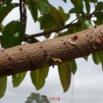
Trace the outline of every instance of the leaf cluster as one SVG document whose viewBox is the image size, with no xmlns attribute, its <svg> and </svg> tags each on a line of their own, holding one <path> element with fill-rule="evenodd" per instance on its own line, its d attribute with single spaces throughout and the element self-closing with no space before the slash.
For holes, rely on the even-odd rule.
<svg viewBox="0 0 103 103">
<path fill-rule="evenodd" d="M 26 103 L 32 103 L 36 101 L 36 103 L 50 103 L 47 97 L 48 96 L 42 95 L 41 95 L 38 93 L 31 93 L 31 94 L 27 99 L 25 102 Z"/>
</svg>

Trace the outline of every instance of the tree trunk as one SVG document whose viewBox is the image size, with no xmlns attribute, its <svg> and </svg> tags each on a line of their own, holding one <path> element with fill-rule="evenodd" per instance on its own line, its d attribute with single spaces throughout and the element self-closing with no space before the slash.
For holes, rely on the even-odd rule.
<svg viewBox="0 0 103 103">
<path fill-rule="evenodd" d="M 56 63 L 58 63 L 74 59 L 80 57 L 86 56 L 92 53 L 103 50 L 103 25 L 97 27 L 96 28 L 84 30 L 83 31 L 62 37 L 57 38 L 36 43 L 32 44 L 22 45 L 14 47 L 0 51 L 0 76 L 5 76 L 14 74 L 19 73 L 30 70 L 34 70 L 41 67 L 46 66 L 53 65 Z"/>
</svg>

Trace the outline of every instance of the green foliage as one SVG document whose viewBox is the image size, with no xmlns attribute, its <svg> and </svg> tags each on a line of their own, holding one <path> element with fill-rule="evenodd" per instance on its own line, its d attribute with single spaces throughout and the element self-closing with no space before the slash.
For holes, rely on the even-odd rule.
<svg viewBox="0 0 103 103">
<path fill-rule="evenodd" d="M 13 87 L 15 87 L 19 86 L 25 77 L 26 76 L 26 72 L 22 72 L 24 73 L 20 73 L 18 74 L 12 75 L 12 81 Z"/>
<path fill-rule="evenodd" d="M 92 56 L 94 63 L 98 65 L 99 64 L 101 63 L 102 67 L 102 71 L 103 69 L 103 51 L 100 52 L 94 53 L 93 52 Z"/>
<path fill-rule="evenodd" d="M 76 13 L 81 13 L 83 10 L 83 4 L 82 0 L 71 0 L 72 4 L 73 3 Z"/>
<path fill-rule="evenodd" d="M 11 3 L 13 4 L 10 3 L 6 6 L 1 6 L 0 9 L 0 16 L 1 14 L 0 19 L 0 24 L 1 24 L 5 17 L 9 14 L 12 9 L 18 6 L 18 4 L 16 3 Z"/>
<path fill-rule="evenodd" d="M 70 0 L 73 5 L 73 9 L 72 7 L 66 14 L 62 6 L 55 7 L 47 0 L 26 0 L 26 4 L 29 10 L 34 21 L 34 23 L 38 21 L 40 25 L 40 29 L 44 31 L 45 32 L 52 32 L 50 33 L 42 35 L 47 38 L 51 36 L 53 30 L 54 34 L 59 34 L 55 37 L 58 37 L 66 35 L 80 31 L 88 28 L 92 28 L 96 25 L 98 25 L 103 24 L 103 1 L 99 2 L 96 0 Z M 10 12 L 15 8 L 19 6 L 19 3 L 12 3 L 12 0 L 2 0 L 2 3 L 0 0 L 0 41 L 2 48 L 7 48 L 12 47 L 18 45 L 20 45 L 22 41 L 23 41 L 25 36 L 25 32 L 21 23 L 19 20 L 14 21 L 14 19 L 6 25 L 3 24 L 3 22 Z M 58 71 L 63 89 L 65 93 L 67 91 L 70 85 L 71 77 L 71 71 L 74 75 L 78 67 L 77 66 L 75 60 L 72 60 L 58 65 Z M 38 90 L 42 88 L 44 86 L 45 82 L 47 76 L 49 71 L 49 67 L 42 67 L 44 68 L 39 68 L 35 71 L 31 71 L 30 74 L 32 82 L 36 88 Z M 12 76 L 12 82 L 14 87 L 15 87 L 19 86 L 24 79 L 26 75 L 26 73 L 19 73 L 21 74 L 16 74 Z M 93 53 L 92 56 L 94 63 L 97 64 L 101 63 L 103 67 L 103 52 L 99 52 L 97 53 Z M 1 98 L 4 94 L 6 89 L 6 85 L 7 79 L 5 76 L 4 78 L 0 78 L 1 83 L 0 88 L 1 88 L 0 92 L 0 96 Z M 75 15 L 75 22 L 71 22 L 70 24 L 66 25 L 70 19 L 74 13 Z M 34 43 L 39 41 L 35 38 L 31 38 L 26 42 L 30 43 Z M 36 95 L 40 100 L 40 95 L 31 94 L 33 95 L 27 99 L 35 98 Z M 66 5 L 66 2 L 68 6 L 68 1 L 66 0 L 62 0 Z M 87 60 L 89 56 L 85 56 L 84 59 Z M 91 9 L 92 7 L 94 10 L 92 14 L 91 12 Z M 95 16 L 96 20 L 91 19 Z M 94 8 L 93 7 L 92 3 L 93 5 L 94 3 Z M 30 102 L 25 102 L 28 103 Z"/>
<path fill-rule="evenodd" d="M 89 0 L 89 1 L 94 3 L 98 1 L 96 0 Z"/>
<path fill-rule="evenodd" d="M 38 7 L 38 8 L 42 14 L 48 14 L 50 10 L 50 6 L 48 2 L 46 1 L 48 0 L 34 0 L 36 4 Z"/>
<path fill-rule="evenodd" d="M 103 51 L 102 51 L 98 53 L 99 58 L 101 62 L 102 68 L 103 71 Z"/>
<path fill-rule="evenodd" d="M 59 11 L 64 23 L 70 18 L 70 17 L 69 13 L 65 13 L 62 7 L 60 5 L 59 7 Z"/>
<path fill-rule="evenodd" d="M 47 77 L 49 69 L 49 67 L 44 67 L 39 69 L 38 69 L 34 71 L 30 71 L 32 72 L 30 73 L 32 82 L 36 88 L 38 90 L 42 88 L 44 86 L 46 77 Z"/>
<path fill-rule="evenodd" d="M 100 59 L 98 53 L 93 53 L 92 56 L 92 58 L 95 64 L 99 64 L 100 63 Z"/>
<path fill-rule="evenodd" d="M 39 93 L 31 93 L 31 95 L 29 96 L 25 102 L 26 103 L 32 103 L 36 101 L 36 103 L 50 103 L 48 99 L 45 95 L 41 95 L 41 97 Z"/>
<path fill-rule="evenodd" d="M 62 15 L 56 8 L 51 5 L 51 7 L 50 5 L 51 9 L 49 13 L 47 14 L 45 14 L 39 18 L 40 25 L 41 29 L 44 29 L 46 31 L 52 30 L 52 29 L 61 27 L 65 24 L 64 23 L 63 19 L 61 15 Z M 63 12 L 62 11 L 62 13 L 63 13 Z"/>
<path fill-rule="evenodd" d="M 12 0 L 3 0 L 3 4 L 5 5 L 5 4 L 9 5 L 7 4 L 11 3 Z"/>
<path fill-rule="evenodd" d="M 86 20 L 83 22 L 85 27 L 88 28 L 93 28 L 93 27 L 92 23 L 88 20 Z"/>
<path fill-rule="evenodd" d="M 29 10 L 30 10 L 32 17 L 34 21 L 37 21 L 38 14 L 37 7 L 34 1 L 32 0 L 28 0 L 25 2 L 27 2 Z"/>
<path fill-rule="evenodd" d="M 65 93 L 67 91 L 70 85 L 71 81 L 71 73 L 75 74 L 76 70 L 77 70 L 77 66 L 75 60 L 73 60 L 71 61 L 65 62 L 58 65 L 58 71 L 60 78 L 61 83 L 64 91 Z"/>
<path fill-rule="evenodd" d="M 66 3 L 68 1 L 66 0 L 62 0 Z"/>
<path fill-rule="evenodd" d="M 7 82 L 7 77 L 1 77 L 0 80 L 0 98 L 4 96 L 6 90 Z"/>
<path fill-rule="evenodd" d="M 62 63 L 58 65 L 58 72 L 60 77 L 61 83 L 64 91 L 65 93 L 68 89 L 70 85 L 71 81 L 71 67 L 69 62 L 64 62 L 66 63 Z"/>
<path fill-rule="evenodd" d="M 75 74 L 77 69 L 77 65 L 75 61 L 76 60 L 72 60 L 71 62 L 70 60 L 70 67 L 73 74 Z"/>
<path fill-rule="evenodd" d="M 94 21 L 96 25 L 99 25 L 103 23 L 103 17 L 102 19 L 103 15 L 103 12 L 97 12 L 96 11 L 95 16 L 97 19 L 98 20 Z"/>
<path fill-rule="evenodd" d="M 18 45 L 22 42 L 24 35 L 24 33 L 21 23 L 17 21 L 13 21 L 11 22 L 5 26 L 5 27 L 3 31 L 2 40 L 2 44 L 3 48 L 7 48 L 12 47 Z"/>
<path fill-rule="evenodd" d="M 90 4 L 89 0 L 84 0 L 87 13 L 88 16 L 90 13 Z"/>
<path fill-rule="evenodd" d="M 96 8 L 98 10 L 103 10 L 103 2 L 98 2 Z"/>
<path fill-rule="evenodd" d="M 88 60 L 88 56 L 84 56 L 83 58 L 87 61 Z"/>
</svg>

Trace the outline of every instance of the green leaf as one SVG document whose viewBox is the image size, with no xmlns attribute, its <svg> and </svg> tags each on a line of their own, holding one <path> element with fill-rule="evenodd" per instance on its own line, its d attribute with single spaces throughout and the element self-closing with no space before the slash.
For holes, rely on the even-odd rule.
<svg viewBox="0 0 103 103">
<path fill-rule="evenodd" d="M 62 17 L 60 13 L 57 9 L 52 6 L 51 5 L 51 9 L 49 13 L 42 16 L 38 19 L 40 23 L 40 28 L 45 30 L 46 31 L 52 30 L 56 28 L 62 27 L 64 24 L 63 18 Z"/>
<path fill-rule="evenodd" d="M 88 60 L 88 56 L 84 56 L 83 58 L 87 61 Z"/>
<path fill-rule="evenodd" d="M 99 52 L 98 51 L 98 55 L 102 66 L 102 71 L 103 69 L 103 51 Z"/>
<path fill-rule="evenodd" d="M 93 3 L 97 2 L 97 0 L 88 0 Z"/>
<path fill-rule="evenodd" d="M 84 12 L 82 12 L 82 15 L 81 15 L 77 13 L 76 15 L 81 24 L 83 28 L 81 29 L 93 28 L 93 26 L 91 22 L 92 21 L 87 20 L 86 16 Z"/>
<path fill-rule="evenodd" d="M 66 0 L 62 0 L 66 3 L 68 1 Z"/>
<path fill-rule="evenodd" d="M 96 8 L 96 10 L 103 10 L 103 2 L 98 2 Z"/>
<path fill-rule="evenodd" d="M 88 16 L 90 12 L 90 4 L 89 0 L 83 0 L 85 1 L 85 5 Z"/>
<path fill-rule="evenodd" d="M 0 97 L 1 99 L 4 95 L 6 90 L 7 84 L 7 77 L 0 77 Z"/>
<path fill-rule="evenodd" d="M 92 56 L 92 58 L 95 64 L 99 64 L 100 63 L 100 59 L 98 53 L 93 53 Z"/>
<path fill-rule="evenodd" d="M 4 27 L 1 23 L 0 28 L 0 32 L 2 32 L 4 28 Z"/>
<path fill-rule="evenodd" d="M 34 103 L 36 100 L 36 103 L 50 103 L 47 97 L 48 96 L 42 95 L 41 95 L 38 93 L 31 93 L 31 94 L 27 99 L 25 103 Z"/>
<path fill-rule="evenodd" d="M 12 9 L 18 6 L 18 4 L 16 3 L 11 3 L 13 4 L 9 4 L 6 6 L 0 7 L 0 16 L 1 14 L 0 18 L 0 22 L 1 24 L 4 19 L 9 13 Z"/>
<path fill-rule="evenodd" d="M 34 22 L 37 21 L 38 14 L 37 7 L 36 3 L 35 2 L 31 0 L 28 0 L 26 1 L 29 9 L 33 18 Z"/>
<path fill-rule="evenodd" d="M 60 13 L 55 7 L 51 6 L 50 16 L 53 18 L 58 29 L 58 27 L 60 27 L 64 26 L 63 18 L 62 17 Z"/>
<path fill-rule="evenodd" d="M 59 6 L 59 11 L 61 15 L 61 17 L 63 18 L 64 24 L 70 17 L 69 13 L 65 13 L 62 7 Z"/>
<path fill-rule="evenodd" d="M 42 14 L 48 14 L 51 9 L 50 10 L 50 6 L 48 2 L 46 1 L 48 0 L 35 0 L 36 3 L 38 7 Z"/>
<path fill-rule="evenodd" d="M 77 13 L 81 13 L 83 10 L 83 1 L 81 0 L 71 0 L 71 1 L 73 4 L 75 8 Z"/>
<path fill-rule="evenodd" d="M 41 29 L 46 29 L 44 30 L 48 31 L 52 29 L 56 28 L 56 26 L 55 21 L 51 15 L 45 15 L 43 16 L 42 16 L 39 18 L 40 26 Z"/>
<path fill-rule="evenodd" d="M 58 64 L 58 70 L 60 79 L 64 92 L 66 92 L 70 86 L 71 80 L 71 70 L 70 63 L 68 62 L 63 62 L 65 63 Z"/>
<path fill-rule="evenodd" d="M 36 70 L 32 71 L 31 70 L 31 74 L 30 72 L 32 82 L 36 88 L 38 90 L 42 88 L 44 86 L 46 77 L 47 77 L 49 69 L 49 67 L 43 67 L 45 68 L 40 68 Z"/>
<path fill-rule="evenodd" d="M 16 87 L 20 85 L 24 79 L 26 75 L 26 72 L 22 72 L 24 73 L 20 73 L 18 74 L 12 75 L 12 81 L 13 87 Z"/>
<path fill-rule="evenodd" d="M 4 1 L 6 5 L 7 3 L 7 5 L 11 3 L 13 1 L 11 0 L 6 0 Z"/>
<path fill-rule="evenodd" d="M 102 20 L 103 22 L 103 12 L 96 12 L 95 15 L 97 18 L 98 19 Z"/>
<path fill-rule="evenodd" d="M 73 74 L 75 74 L 77 69 L 77 65 L 75 61 L 76 60 L 71 60 L 73 61 L 70 61 L 71 70 Z"/>
<path fill-rule="evenodd" d="M 69 12 L 70 13 L 76 13 L 76 9 L 75 8 L 71 8 Z"/>
<path fill-rule="evenodd" d="M 93 28 L 93 27 L 92 23 L 88 20 L 86 20 L 83 22 L 85 27 L 88 28 Z"/>
<path fill-rule="evenodd" d="M 4 31 L 3 29 L 2 43 L 3 48 L 7 48 L 21 44 L 22 41 L 24 36 L 24 31 L 20 22 L 18 21 L 13 21 L 11 22 L 5 26 Z"/>
<path fill-rule="evenodd" d="M 74 26 L 69 28 L 68 30 L 68 34 L 74 33 L 80 31 L 84 30 L 84 28 L 85 27 L 81 26 L 81 24 L 78 24 L 78 26 Z"/>
<path fill-rule="evenodd" d="M 2 42 L 2 36 L 0 36 L 0 45 Z"/>
<path fill-rule="evenodd" d="M 98 19 L 95 21 L 95 25 L 96 24 L 98 25 L 103 24 L 103 12 L 99 12 L 95 13 L 95 17 Z"/>
</svg>

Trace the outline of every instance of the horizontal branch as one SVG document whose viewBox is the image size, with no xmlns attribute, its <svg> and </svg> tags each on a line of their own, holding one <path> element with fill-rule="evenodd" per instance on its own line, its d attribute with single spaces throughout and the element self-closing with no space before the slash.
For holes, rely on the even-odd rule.
<svg viewBox="0 0 103 103">
<path fill-rule="evenodd" d="M 58 32 L 65 29 L 70 27 L 77 26 L 82 23 L 79 22 L 78 20 L 76 23 L 72 23 L 76 20 L 78 19 L 74 19 L 74 20 L 69 23 L 69 24 L 63 26 L 63 27 L 52 29 L 54 30 L 46 31 L 47 32 L 44 31 L 39 33 L 28 35 L 30 34 L 26 34 L 24 38 L 24 41 L 28 41 L 26 40 L 29 39 L 36 37 L 50 34 L 54 32 Z M 94 10 L 91 14 L 86 17 L 88 19 L 90 19 L 96 12 L 96 10 Z"/>
<path fill-rule="evenodd" d="M 32 44 L 22 45 L 14 47 L 0 51 L 0 76 L 5 76 L 14 74 L 23 72 L 25 71 L 34 70 L 41 67 L 53 65 L 58 63 L 63 62 L 70 60 L 88 55 L 91 53 L 92 53 L 103 50 L 103 25 L 99 26 L 98 26 L 95 28 L 84 30 L 80 32 L 65 36 L 45 41 Z"/>
<path fill-rule="evenodd" d="M 81 23 L 79 22 L 73 23 L 74 19 L 72 22 L 62 27 L 53 29 L 54 30 L 39 32 L 41 33 L 31 34 L 32 35 L 27 34 L 25 35 L 24 40 L 25 42 L 28 38 L 29 39 L 36 37 L 42 36 L 45 35 L 43 36 L 50 34 L 54 32 L 58 32 L 65 29 L 70 27 L 77 26 Z"/>
</svg>

